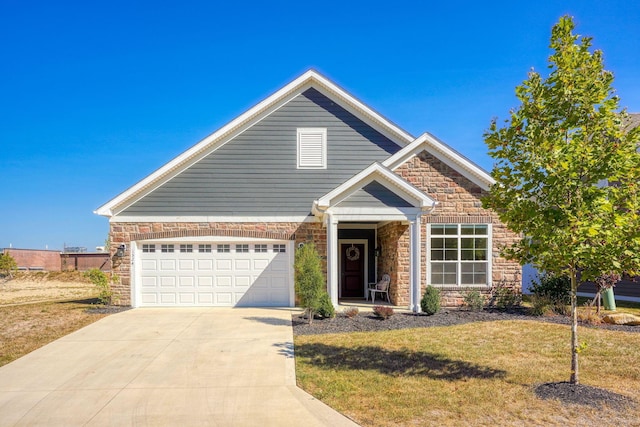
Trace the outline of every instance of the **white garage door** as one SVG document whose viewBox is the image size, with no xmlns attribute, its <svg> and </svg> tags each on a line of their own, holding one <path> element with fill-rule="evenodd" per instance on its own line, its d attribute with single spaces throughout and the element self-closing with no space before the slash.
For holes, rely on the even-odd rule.
<svg viewBox="0 0 640 427">
<path fill-rule="evenodd" d="M 143 242 L 138 244 L 139 261 L 135 292 L 136 306 L 289 306 L 292 292 L 291 273 L 292 261 L 288 242 L 233 241 L 231 242 Z"/>
</svg>

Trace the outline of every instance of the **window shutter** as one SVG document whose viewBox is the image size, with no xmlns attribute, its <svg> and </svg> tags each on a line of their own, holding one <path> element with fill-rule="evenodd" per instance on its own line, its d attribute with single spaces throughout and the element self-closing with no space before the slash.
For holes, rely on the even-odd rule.
<svg viewBox="0 0 640 427">
<path fill-rule="evenodd" d="M 326 129 L 298 129 L 298 168 L 326 168 Z"/>
</svg>

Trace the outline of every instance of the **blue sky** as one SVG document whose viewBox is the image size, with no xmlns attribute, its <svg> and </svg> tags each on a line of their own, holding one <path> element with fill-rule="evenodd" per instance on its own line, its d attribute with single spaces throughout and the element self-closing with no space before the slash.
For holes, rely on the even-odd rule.
<svg viewBox="0 0 640 427">
<path fill-rule="evenodd" d="M 616 91 L 629 111 L 640 113 L 640 4 L 632 1 L 502 1 L 486 2 L 374 1 L 271 2 L 153 1 L 112 1 L 108 2 L 3 0 L 0 4 L 0 166 L 2 181 L 0 203 L 0 247 L 61 249 L 63 245 L 93 247 L 103 244 L 108 232 L 108 219 L 92 214 L 94 210 L 311 67 L 318 70 L 389 119 L 416 136 L 427 130 L 489 171 L 492 163 L 481 136 L 493 117 L 506 118 L 510 108 L 517 106 L 513 91 L 532 67 L 545 73 L 551 27 L 564 14 L 575 16 L 578 34 L 593 36 L 595 47 L 603 50 L 606 68 L 614 72 Z"/>
</svg>

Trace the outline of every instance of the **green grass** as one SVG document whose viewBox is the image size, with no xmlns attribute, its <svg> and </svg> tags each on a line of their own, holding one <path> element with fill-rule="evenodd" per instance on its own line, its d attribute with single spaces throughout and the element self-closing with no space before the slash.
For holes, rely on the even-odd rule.
<svg viewBox="0 0 640 427">
<path fill-rule="evenodd" d="M 569 380 L 570 332 L 567 326 L 531 321 L 501 321 L 476 323 L 447 327 L 414 329 L 378 332 L 303 336 L 295 337 L 297 384 L 319 399 L 365 426 L 424 425 L 604 425 L 638 425 L 637 408 L 624 411 L 602 410 L 538 399 L 533 392 L 534 386 L 541 383 Z M 629 396 L 636 396 L 640 386 L 640 365 L 637 358 L 640 347 L 640 334 L 588 328 L 579 328 L 580 340 L 589 346 L 580 356 L 581 382 Z"/>
</svg>

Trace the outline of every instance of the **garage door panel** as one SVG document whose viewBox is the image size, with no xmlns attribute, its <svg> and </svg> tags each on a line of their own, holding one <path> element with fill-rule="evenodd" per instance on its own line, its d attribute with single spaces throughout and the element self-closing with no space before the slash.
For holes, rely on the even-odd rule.
<svg viewBox="0 0 640 427">
<path fill-rule="evenodd" d="M 272 252 L 272 244 L 249 242 L 211 243 L 212 252 L 140 252 L 139 299 L 136 305 L 151 306 L 289 306 L 291 272 L 290 253 Z M 192 243 L 166 241 L 161 244 L 178 248 Z M 202 243 L 193 243 L 193 248 L 198 248 Z M 286 248 L 285 242 L 275 242 Z M 217 252 L 218 248 L 230 252 Z"/>
</svg>

